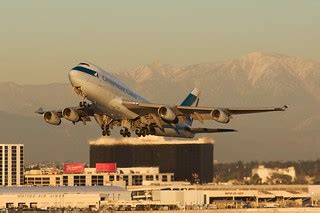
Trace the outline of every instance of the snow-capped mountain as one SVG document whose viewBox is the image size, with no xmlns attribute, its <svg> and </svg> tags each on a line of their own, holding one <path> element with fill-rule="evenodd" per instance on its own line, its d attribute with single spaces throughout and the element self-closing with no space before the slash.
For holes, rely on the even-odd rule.
<svg viewBox="0 0 320 213">
<path fill-rule="evenodd" d="M 227 127 L 238 129 L 238 133 L 215 135 L 210 135 L 217 139 L 216 150 L 216 158 L 223 161 L 244 160 L 297 159 L 308 159 L 315 158 L 320 155 L 320 146 L 317 142 L 320 137 L 320 131 L 316 131 L 320 124 L 320 62 L 293 56 L 288 56 L 275 53 L 254 52 L 239 58 L 221 62 L 197 64 L 186 66 L 169 65 L 158 62 L 139 66 L 129 71 L 116 73 L 117 76 L 147 99 L 158 103 L 179 104 L 194 86 L 201 90 L 200 106 L 242 107 L 275 106 L 289 105 L 288 111 L 279 113 L 269 113 L 258 115 L 252 115 L 236 116 Z M 49 143 L 51 152 L 58 153 L 61 148 L 66 149 L 67 155 L 51 156 L 60 159 L 80 159 L 84 156 L 72 155 L 72 151 L 77 143 L 78 153 L 87 153 L 87 139 L 101 136 L 96 124 L 89 124 L 89 128 L 81 127 L 74 128 L 72 124 L 64 121 L 63 127 L 54 127 L 44 123 L 41 117 L 32 113 L 40 106 L 46 109 L 60 109 L 67 106 L 76 106 L 80 99 L 74 93 L 70 85 L 66 84 L 32 85 L 20 85 L 9 82 L 1 82 L 0 87 L 0 120 L 1 138 L 5 142 L 20 142 L 30 146 L 30 152 L 36 145 L 40 149 L 45 149 L 46 145 L 40 146 L 38 145 Z M 39 150 L 36 158 L 29 155 L 29 159 L 40 159 L 46 155 Z M 205 126 L 213 127 L 218 126 L 227 126 L 212 122 L 207 122 Z"/>
</svg>

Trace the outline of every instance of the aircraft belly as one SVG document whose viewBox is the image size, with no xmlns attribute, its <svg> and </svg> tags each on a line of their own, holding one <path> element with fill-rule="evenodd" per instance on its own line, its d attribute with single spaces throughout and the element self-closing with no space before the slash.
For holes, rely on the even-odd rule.
<svg viewBox="0 0 320 213">
<path fill-rule="evenodd" d="M 158 136 L 176 137 L 185 138 L 192 138 L 196 135 L 195 134 L 189 131 L 182 129 L 178 130 L 171 127 L 169 127 L 161 129 L 157 127 L 155 129 L 155 135 Z"/>
</svg>

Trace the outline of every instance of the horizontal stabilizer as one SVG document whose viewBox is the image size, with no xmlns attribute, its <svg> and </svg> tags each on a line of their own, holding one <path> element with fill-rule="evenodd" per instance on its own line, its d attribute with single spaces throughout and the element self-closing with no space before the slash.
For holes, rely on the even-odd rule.
<svg viewBox="0 0 320 213">
<path fill-rule="evenodd" d="M 199 133 L 214 133 L 229 132 L 237 132 L 237 130 L 233 129 L 224 129 L 216 128 L 218 129 L 208 128 L 190 128 L 190 130 L 191 132 L 196 134 Z"/>
</svg>

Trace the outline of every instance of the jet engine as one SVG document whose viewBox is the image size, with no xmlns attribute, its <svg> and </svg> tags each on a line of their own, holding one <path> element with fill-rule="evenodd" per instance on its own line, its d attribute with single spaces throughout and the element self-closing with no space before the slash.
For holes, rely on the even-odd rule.
<svg viewBox="0 0 320 213">
<path fill-rule="evenodd" d="M 227 113 L 220 109 L 216 109 L 211 112 L 212 119 L 218 122 L 223 123 L 228 123 L 230 121 L 230 117 Z"/>
<path fill-rule="evenodd" d="M 44 120 L 48 123 L 54 125 L 59 125 L 61 124 L 61 120 L 57 113 L 53 111 L 48 111 L 44 113 L 43 116 Z"/>
<path fill-rule="evenodd" d="M 163 106 L 158 109 L 158 113 L 161 118 L 166 121 L 172 122 L 176 122 L 177 121 L 177 117 L 176 115 L 171 108 Z"/>
<path fill-rule="evenodd" d="M 65 108 L 62 112 L 63 117 L 68 120 L 74 122 L 78 122 L 80 120 L 80 116 L 76 109 L 72 108 Z"/>
</svg>

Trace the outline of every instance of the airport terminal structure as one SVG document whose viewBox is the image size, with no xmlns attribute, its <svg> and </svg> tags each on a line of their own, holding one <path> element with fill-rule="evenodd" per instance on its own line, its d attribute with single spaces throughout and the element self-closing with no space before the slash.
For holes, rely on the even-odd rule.
<svg viewBox="0 0 320 213">
<path fill-rule="evenodd" d="M 203 185 L 192 185 L 189 183 L 173 182 L 166 185 L 133 186 L 125 188 L 114 186 L 60 186 L 56 187 L 44 186 L 40 186 L 0 187 L 0 208 L 48 209 L 65 208 L 99 209 L 104 208 L 133 210 L 163 209 L 208 209 L 217 208 L 221 209 L 230 208 L 248 208 L 303 207 L 312 205 L 316 206 L 319 204 L 320 190 L 320 186 L 296 185 L 276 185 L 272 186 L 268 185 L 236 186 L 217 186 L 209 184 Z"/>
<path fill-rule="evenodd" d="M 41 168 L 24 171 L 24 184 L 9 185 L 0 187 L 0 208 L 31 209 L 63 209 L 120 210 L 155 210 L 200 209 L 257 208 L 296 207 L 319 206 L 320 202 L 320 185 L 216 185 L 212 183 L 213 171 L 213 140 L 201 139 L 194 141 L 166 141 L 160 138 L 156 140 L 153 136 L 136 139 L 119 140 L 111 139 L 101 139 L 90 142 L 90 167 L 86 168 L 85 163 L 65 163 L 63 169 L 53 168 Z M 0 158 L 2 167 L 7 168 L 15 159 L 7 160 Z M 11 172 L 7 182 L 13 183 L 11 179 L 16 179 L 15 174 Z M 24 164 L 22 157 L 20 163 Z M 149 141 L 149 145 L 145 144 Z"/>
<path fill-rule="evenodd" d="M 0 208 L 25 208 L 38 209 L 61 208 L 73 207 L 74 208 L 98 208 L 103 202 L 131 201 L 131 193 L 123 188 L 114 186 L 95 186 L 87 187 L 89 186 L 66 187 L 49 187 L 45 186 L 37 187 L 32 187 L 23 186 L 19 187 L 0 187 Z"/>
</svg>

